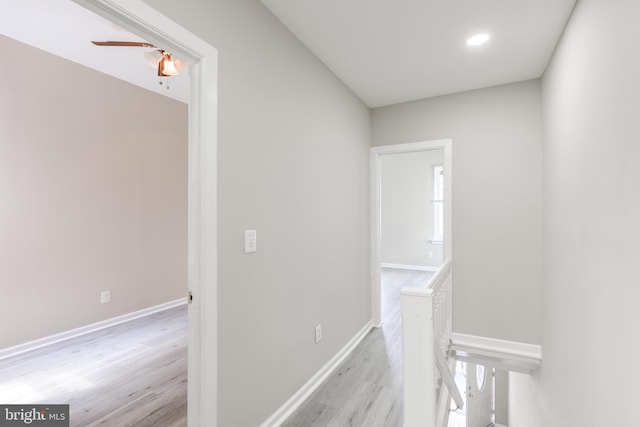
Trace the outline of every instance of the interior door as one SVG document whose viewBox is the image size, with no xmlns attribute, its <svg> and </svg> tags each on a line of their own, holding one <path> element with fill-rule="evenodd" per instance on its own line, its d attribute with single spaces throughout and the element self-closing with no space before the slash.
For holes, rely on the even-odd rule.
<svg viewBox="0 0 640 427">
<path fill-rule="evenodd" d="M 493 370 L 482 365 L 478 365 L 471 363 L 467 363 L 466 388 L 466 402 L 467 408 L 466 413 L 467 423 L 467 427 L 485 427 L 493 425 Z"/>
</svg>

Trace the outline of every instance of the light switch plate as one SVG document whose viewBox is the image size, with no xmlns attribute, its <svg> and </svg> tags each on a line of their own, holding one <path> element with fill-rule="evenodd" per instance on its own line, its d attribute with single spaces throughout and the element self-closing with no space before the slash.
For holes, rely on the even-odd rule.
<svg viewBox="0 0 640 427">
<path fill-rule="evenodd" d="M 257 234 L 256 230 L 245 230 L 245 254 L 254 253 L 257 251 Z"/>
</svg>

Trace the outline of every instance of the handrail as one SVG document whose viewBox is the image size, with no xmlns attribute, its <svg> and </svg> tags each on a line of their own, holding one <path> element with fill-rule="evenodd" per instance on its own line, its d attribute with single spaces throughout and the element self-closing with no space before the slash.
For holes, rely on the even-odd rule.
<svg viewBox="0 0 640 427">
<path fill-rule="evenodd" d="M 449 258 L 442 265 L 427 286 L 432 290 L 432 303 L 434 330 L 434 337 L 436 340 L 436 350 L 440 350 L 445 356 L 447 352 L 451 333 L 451 296 L 452 262 Z"/>
<path fill-rule="evenodd" d="M 427 289 L 434 289 L 446 279 L 445 275 L 449 274 L 452 264 L 452 259 L 447 259 L 440 267 L 436 273 L 432 277 L 426 286 Z"/>
<path fill-rule="evenodd" d="M 445 357 L 444 357 L 440 351 L 436 351 L 436 365 L 439 371 L 444 384 L 447 388 L 458 409 L 462 409 L 464 405 L 464 401 L 456 384 Z"/>
<path fill-rule="evenodd" d="M 436 272 L 427 283 L 424 287 L 407 287 L 401 289 L 401 294 L 403 295 L 426 296 L 433 295 L 434 291 L 436 291 L 441 283 L 447 279 L 445 275 L 449 274 L 451 269 L 452 263 L 451 259 L 448 259 L 440 266 Z"/>
<path fill-rule="evenodd" d="M 451 394 L 448 387 L 441 385 L 437 402 L 436 413 L 436 418 L 435 427 L 447 427 L 449 419 L 451 403 L 452 399 Z M 456 360 L 452 358 L 448 360 L 449 371 L 454 372 L 456 368 Z"/>
</svg>

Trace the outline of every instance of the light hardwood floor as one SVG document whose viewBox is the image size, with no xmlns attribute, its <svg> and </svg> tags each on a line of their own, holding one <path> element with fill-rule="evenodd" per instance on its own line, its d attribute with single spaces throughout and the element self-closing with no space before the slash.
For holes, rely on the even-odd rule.
<svg viewBox="0 0 640 427">
<path fill-rule="evenodd" d="M 95 426 L 186 427 L 187 383 L 187 306 L 183 306 L 0 361 L 0 403 L 70 403 L 71 426 L 84 427 Z M 397 427 L 402 425 L 402 356 L 399 290 L 407 286 L 424 286 L 433 273 L 391 269 L 382 269 L 383 327 L 371 331 L 354 351 L 313 395 L 284 423 L 282 427 Z"/>
<path fill-rule="evenodd" d="M 283 427 L 365 427 L 402 427 L 402 350 L 399 294 L 401 287 L 424 286 L 434 273 L 393 269 L 382 269 L 382 306 L 383 326 L 379 329 L 373 329 L 352 353 L 325 382 L 283 425 Z"/>
<path fill-rule="evenodd" d="M 79 427 L 98 426 L 176 427 L 187 425 L 187 306 L 183 305 L 142 318 L 0 361 L 0 404 L 19 403 L 70 404 L 70 425 Z"/>
</svg>

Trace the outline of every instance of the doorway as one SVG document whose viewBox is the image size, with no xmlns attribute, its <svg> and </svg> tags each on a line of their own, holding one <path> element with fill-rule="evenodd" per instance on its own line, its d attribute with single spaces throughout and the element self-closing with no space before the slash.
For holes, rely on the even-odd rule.
<svg viewBox="0 0 640 427">
<path fill-rule="evenodd" d="M 192 62 L 189 70 L 191 91 L 189 110 L 188 185 L 188 285 L 191 294 L 188 318 L 189 325 L 188 384 L 188 425 L 203 425 L 205 420 L 213 427 L 217 424 L 217 181 L 217 50 L 212 46 L 158 12 L 141 0 L 72 0 L 80 5 L 157 45 L 173 51 Z"/>
<path fill-rule="evenodd" d="M 217 156 L 217 50 L 140 0 L 72 0 L 77 4 L 154 44 L 171 51 L 190 62 L 190 87 L 191 99 L 189 104 L 188 147 L 188 288 L 194 298 L 188 309 L 189 336 L 188 375 L 188 416 L 190 425 L 201 425 L 205 424 L 215 426 L 217 418 L 217 258 L 217 198 L 216 194 Z"/>
<path fill-rule="evenodd" d="M 460 361 L 456 362 L 455 380 L 456 384 L 465 403 L 462 409 L 456 409 L 455 404 L 451 404 L 448 427 L 487 427 L 494 426 L 495 412 L 495 369 L 492 367 L 470 362 Z"/>
<path fill-rule="evenodd" d="M 437 258 L 433 258 L 437 254 L 436 249 L 441 252 L 442 261 L 451 258 L 452 250 L 451 203 L 451 175 L 452 156 L 451 149 L 452 141 L 448 139 L 374 147 L 371 150 L 371 276 L 371 309 L 373 324 L 379 327 L 382 323 L 381 304 L 381 270 L 383 263 L 412 268 L 421 267 L 431 270 L 436 269 Z M 383 227 L 382 218 L 383 160 L 386 156 L 418 154 L 423 153 L 429 153 L 441 152 L 441 160 L 432 160 L 433 164 L 426 166 L 425 174 L 433 177 L 441 172 L 442 186 L 441 200 L 434 192 L 428 201 L 426 196 L 423 200 L 425 211 L 433 211 L 434 215 L 431 220 L 422 218 L 425 230 L 422 236 L 418 236 L 417 246 L 421 246 L 420 239 L 423 244 L 423 254 L 417 254 L 418 258 L 411 258 L 410 254 L 401 254 L 402 251 L 396 251 L 397 260 L 406 259 L 410 261 L 393 263 L 383 260 L 382 246 L 383 242 Z M 437 230 L 435 211 L 440 212 L 441 229 Z M 426 182 L 431 182 L 430 188 L 434 189 L 435 183 L 433 179 Z M 408 223 L 409 229 L 404 234 L 410 233 L 412 225 Z M 403 209 L 413 209 L 410 204 Z M 431 224 L 430 232 L 427 223 Z"/>
<path fill-rule="evenodd" d="M 439 149 L 417 152 L 392 154 L 381 156 L 381 267 L 410 270 L 435 272 L 444 261 L 442 248 L 443 238 L 443 150 Z"/>
</svg>

